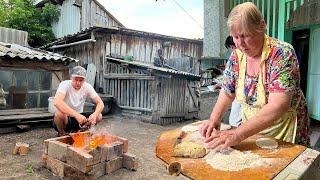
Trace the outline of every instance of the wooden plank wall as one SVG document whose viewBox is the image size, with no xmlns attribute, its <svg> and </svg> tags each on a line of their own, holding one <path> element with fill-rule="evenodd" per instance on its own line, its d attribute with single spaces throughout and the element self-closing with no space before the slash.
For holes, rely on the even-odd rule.
<svg viewBox="0 0 320 180">
<path fill-rule="evenodd" d="M 153 119 L 153 123 L 164 125 L 184 120 L 185 116 L 188 111 L 188 106 L 185 101 L 186 96 L 185 92 L 186 84 L 188 83 L 186 79 L 174 77 L 169 78 L 165 77 L 160 77 L 160 75 L 157 79 L 157 91 L 155 94 L 155 109 Z"/>
<path fill-rule="evenodd" d="M 164 49 L 163 55 L 165 59 L 176 59 L 176 61 L 181 61 L 190 60 L 185 57 L 192 57 L 195 61 L 191 69 L 195 71 L 191 73 L 198 74 L 199 64 L 198 60 L 199 60 L 202 54 L 202 45 L 195 44 L 195 43 L 179 41 L 167 41 L 159 39 L 153 38 L 149 38 L 141 36 L 133 35 L 113 34 L 115 35 L 111 35 L 110 50 L 110 55 L 114 57 L 121 56 L 133 56 L 135 61 L 138 61 L 153 64 L 155 57 L 158 57 L 157 50 L 161 48 L 163 43 L 170 44 L 162 49 Z M 181 62 L 176 64 L 184 65 L 185 63 Z M 185 67 L 181 67 L 182 70 Z"/>
<path fill-rule="evenodd" d="M 107 13 L 105 9 L 104 9 L 98 4 L 93 0 L 83 0 L 81 10 L 81 30 L 84 30 L 88 28 L 93 26 L 110 27 L 122 27 L 116 20 Z"/>
<path fill-rule="evenodd" d="M 300 5 L 301 1 L 300 1 L 294 0 L 296 1 L 290 1 L 286 4 L 289 17 L 287 18 L 288 20 L 286 23 L 286 28 L 290 29 L 291 28 L 295 28 L 295 27 L 311 25 L 320 24 L 320 1 L 318 0 L 305 0 L 303 4 L 304 5 Z"/>
<path fill-rule="evenodd" d="M 130 70 L 126 67 L 124 67 L 118 64 L 112 63 L 106 63 L 106 70 L 107 74 L 104 75 L 105 81 L 105 92 L 113 96 L 117 101 L 120 106 L 126 109 L 141 111 L 147 114 L 151 114 L 153 108 L 151 103 L 152 85 L 154 80 L 153 76 L 143 74 L 140 72 Z"/>
<path fill-rule="evenodd" d="M 104 83 L 103 85 L 104 79 L 104 65 L 106 54 L 106 44 L 108 37 L 99 37 L 95 43 L 89 43 L 72 46 L 68 47 L 59 53 L 76 59 L 80 60 L 79 65 L 87 64 L 92 63 L 96 66 L 97 72 L 95 85 L 96 83 L 96 90 L 103 89 L 104 87 Z"/>
<path fill-rule="evenodd" d="M 198 105 L 198 98 L 195 94 L 194 89 L 194 81 L 193 81 L 173 75 L 152 73 L 153 75 L 147 72 L 129 69 L 125 66 L 118 64 L 108 62 L 106 66 L 105 83 L 105 92 L 114 96 L 120 106 L 124 109 L 141 112 L 146 115 L 151 116 L 151 122 L 163 125 L 169 124 L 183 120 L 190 117 L 192 118 L 194 113 L 197 113 L 198 107 L 194 107 Z M 188 88 L 190 86 L 190 91 Z"/>
</svg>

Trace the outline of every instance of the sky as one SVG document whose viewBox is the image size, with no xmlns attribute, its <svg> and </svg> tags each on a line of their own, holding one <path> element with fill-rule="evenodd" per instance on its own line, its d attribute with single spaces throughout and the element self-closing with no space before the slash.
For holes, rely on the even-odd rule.
<svg viewBox="0 0 320 180">
<path fill-rule="evenodd" d="M 111 14 L 127 28 L 166 35 L 188 38 L 195 39 L 199 38 L 203 38 L 203 0 L 133 0 L 98 0 Z"/>
</svg>

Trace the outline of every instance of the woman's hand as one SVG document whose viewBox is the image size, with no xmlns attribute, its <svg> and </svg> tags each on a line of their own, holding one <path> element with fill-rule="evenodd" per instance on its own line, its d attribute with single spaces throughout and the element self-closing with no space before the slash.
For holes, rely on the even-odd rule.
<svg viewBox="0 0 320 180">
<path fill-rule="evenodd" d="M 219 131 L 214 137 L 213 135 L 210 139 L 210 141 L 207 145 L 207 148 L 211 149 L 216 152 L 224 149 L 231 146 L 234 146 L 240 143 L 242 140 L 241 136 L 238 134 L 237 134 L 235 129 L 231 129 L 233 130 Z"/>
<path fill-rule="evenodd" d="M 205 137 L 205 142 L 209 142 L 211 138 L 216 136 L 219 130 L 220 126 L 220 122 L 217 122 L 212 120 L 208 120 L 206 121 L 200 126 L 199 131 L 202 136 Z"/>
</svg>

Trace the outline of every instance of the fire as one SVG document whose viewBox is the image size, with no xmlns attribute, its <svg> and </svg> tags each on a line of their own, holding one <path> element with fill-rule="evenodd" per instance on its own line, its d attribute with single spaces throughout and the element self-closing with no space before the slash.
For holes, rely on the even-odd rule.
<svg viewBox="0 0 320 180">
<path fill-rule="evenodd" d="M 104 144 L 110 144 L 115 141 L 115 137 L 110 135 L 100 134 L 101 133 L 91 135 L 90 133 L 73 133 L 75 134 L 70 134 L 70 135 L 74 141 L 75 142 L 71 145 L 74 147 L 85 149 L 87 148 L 91 150 L 95 149 L 100 146 Z"/>
<path fill-rule="evenodd" d="M 71 145 L 74 147 L 80 148 L 84 148 L 89 140 L 90 138 L 90 134 L 88 133 L 72 133 L 74 134 L 70 134 L 70 135 L 74 141 L 75 142 Z"/>
</svg>

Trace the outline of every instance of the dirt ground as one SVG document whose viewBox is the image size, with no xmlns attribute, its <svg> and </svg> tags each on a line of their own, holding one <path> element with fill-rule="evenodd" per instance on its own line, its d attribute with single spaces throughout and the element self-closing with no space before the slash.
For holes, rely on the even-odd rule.
<svg viewBox="0 0 320 180">
<path fill-rule="evenodd" d="M 182 175 L 175 177 L 169 175 L 166 170 L 163 162 L 155 156 L 155 147 L 157 139 L 162 132 L 180 127 L 193 121 L 191 120 L 166 126 L 163 126 L 152 124 L 142 122 L 136 118 L 132 117 L 128 118 L 120 115 L 104 116 L 103 122 L 97 125 L 101 127 L 106 127 L 113 134 L 127 138 L 129 141 L 129 152 L 135 154 L 139 159 L 139 167 L 137 171 L 130 171 L 125 169 L 121 169 L 110 175 L 104 176 L 99 179 L 166 179 L 189 179 Z M 23 180 L 36 179 L 60 179 L 54 176 L 49 170 L 41 166 L 41 156 L 43 153 L 43 141 L 56 136 L 57 134 L 54 129 L 48 126 L 42 127 L 33 127 L 30 131 L 19 133 L 0 134 L 0 179 L 19 179 Z M 212 108 L 217 98 L 218 93 L 207 93 L 200 96 L 201 108 L 199 115 L 200 119 L 208 119 L 212 110 Z M 30 144 L 31 150 L 27 156 L 12 155 L 12 151 L 15 144 L 18 141 Z"/>
<path fill-rule="evenodd" d="M 110 175 L 104 176 L 100 179 L 162 179 L 189 179 L 182 175 L 175 177 L 169 175 L 166 170 L 163 162 L 156 157 L 155 152 L 155 147 L 157 139 L 161 132 L 177 128 L 189 123 L 194 122 L 192 121 L 178 123 L 167 126 L 161 126 L 142 122 L 134 118 L 126 118 L 119 115 L 105 116 L 102 123 L 97 124 L 106 128 L 113 134 L 127 138 L 129 141 L 129 149 L 128 151 L 136 155 L 139 159 L 139 167 L 137 171 L 130 171 L 125 169 L 121 169 Z M 25 180 L 30 179 L 60 179 L 54 176 L 53 176 L 51 172 L 41 166 L 41 156 L 43 152 L 43 148 L 42 144 L 45 139 L 51 138 L 56 136 L 56 132 L 51 127 L 42 127 L 40 128 L 34 128 L 28 132 L 4 134 L 0 135 L 0 179 L 21 179 Z M 31 150 L 27 156 L 12 155 L 12 151 L 14 146 L 17 141 L 24 142 L 30 144 Z"/>
</svg>

